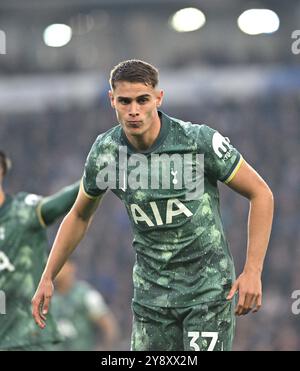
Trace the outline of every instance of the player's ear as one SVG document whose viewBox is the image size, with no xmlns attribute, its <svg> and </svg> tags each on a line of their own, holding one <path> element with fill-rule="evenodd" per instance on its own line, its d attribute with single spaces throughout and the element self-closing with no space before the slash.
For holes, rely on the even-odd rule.
<svg viewBox="0 0 300 371">
<path fill-rule="evenodd" d="M 161 106 L 163 99 L 164 94 L 163 90 L 159 90 L 158 92 L 157 90 L 156 99 L 156 106 L 159 107 Z"/>
<path fill-rule="evenodd" d="M 111 90 L 109 90 L 109 95 L 110 101 L 112 108 L 116 108 L 115 107 L 114 100 L 115 102 L 113 91 Z"/>
</svg>

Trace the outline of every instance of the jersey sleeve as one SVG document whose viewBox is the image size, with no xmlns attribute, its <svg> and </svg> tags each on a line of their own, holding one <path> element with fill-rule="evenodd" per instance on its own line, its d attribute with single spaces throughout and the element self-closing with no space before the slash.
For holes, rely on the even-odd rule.
<svg viewBox="0 0 300 371">
<path fill-rule="evenodd" d="M 34 229 L 44 227 L 44 222 L 39 212 L 39 206 L 43 199 L 43 197 L 35 194 L 21 193 L 17 196 L 19 200 L 17 214 L 19 220 L 21 224 L 25 224 L 29 229 Z"/>
<path fill-rule="evenodd" d="M 236 148 L 230 143 L 230 139 L 222 135 L 217 131 L 205 125 L 201 125 L 199 129 L 200 133 L 199 134 L 198 141 L 204 155 L 204 170 L 207 175 L 214 180 L 218 180 L 227 184 L 232 180 L 243 162 L 243 158 Z"/>
<path fill-rule="evenodd" d="M 55 222 L 55 220 L 64 215 L 70 210 L 76 199 L 78 193 L 79 187 L 79 182 L 77 182 L 64 188 L 58 192 L 51 196 L 45 198 L 38 204 L 37 211 L 39 218 L 44 226 L 50 225 Z"/>
<path fill-rule="evenodd" d="M 102 135 L 100 135 L 95 142 L 92 147 L 88 155 L 85 163 L 84 172 L 82 180 L 81 188 L 87 197 L 91 199 L 97 198 L 105 193 L 107 189 L 101 189 L 97 184 L 97 177 L 101 169 L 101 165 L 99 159 L 101 155 L 101 141 Z"/>
</svg>

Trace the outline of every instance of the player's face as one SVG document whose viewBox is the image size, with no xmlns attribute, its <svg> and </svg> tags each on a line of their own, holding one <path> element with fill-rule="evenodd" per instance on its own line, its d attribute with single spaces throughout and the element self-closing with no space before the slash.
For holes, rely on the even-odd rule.
<svg viewBox="0 0 300 371">
<path fill-rule="evenodd" d="M 117 82 L 114 90 L 109 92 L 112 107 L 116 110 L 116 114 L 119 122 L 122 126 L 127 136 L 142 136 L 154 129 L 155 131 L 154 124 L 157 120 L 157 108 L 161 105 L 163 94 L 163 92 L 145 84 L 141 83 L 132 83 L 123 81 L 121 82 Z"/>
</svg>

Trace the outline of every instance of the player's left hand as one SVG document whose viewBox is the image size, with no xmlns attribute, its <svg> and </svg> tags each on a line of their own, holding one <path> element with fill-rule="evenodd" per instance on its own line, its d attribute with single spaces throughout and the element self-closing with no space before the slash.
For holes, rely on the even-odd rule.
<svg viewBox="0 0 300 371">
<path fill-rule="evenodd" d="M 231 300 L 236 292 L 240 293 L 239 294 L 239 300 L 235 310 L 235 315 L 245 315 L 252 311 L 253 313 L 257 312 L 260 308 L 262 304 L 262 291 L 261 274 L 253 271 L 248 272 L 244 271 L 238 278 L 234 283 L 226 299 Z"/>
<path fill-rule="evenodd" d="M 50 302 L 53 295 L 54 289 L 53 281 L 42 278 L 32 300 L 32 314 L 37 325 L 43 330 L 46 326 L 46 317 L 48 313 L 49 309 Z"/>
</svg>

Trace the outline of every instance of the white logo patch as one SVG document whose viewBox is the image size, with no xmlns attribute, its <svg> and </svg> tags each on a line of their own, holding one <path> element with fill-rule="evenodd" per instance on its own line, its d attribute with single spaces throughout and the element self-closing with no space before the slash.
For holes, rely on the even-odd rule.
<svg viewBox="0 0 300 371">
<path fill-rule="evenodd" d="M 175 172 L 174 169 L 172 169 L 171 171 L 171 175 L 173 176 L 173 178 L 172 182 L 175 186 L 178 182 L 177 175 L 178 171 L 176 170 Z"/>
<path fill-rule="evenodd" d="M 224 137 L 219 133 L 217 132 L 213 135 L 212 142 L 213 149 L 217 156 L 222 159 L 222 158 L 227 159 L 231 152 L 232 148 L 229 138 L 225 137 Z"/>
<path fill-rule="evenodd" d="M 34 206 L 37 205 L 41 198 L 40 196 L 34 194 L 31 194 L 27 195 L 24 201 L 26 205 L 30 206 Z"/>
</svg>

